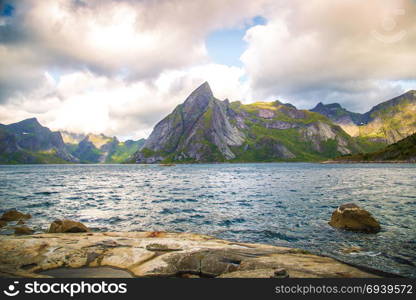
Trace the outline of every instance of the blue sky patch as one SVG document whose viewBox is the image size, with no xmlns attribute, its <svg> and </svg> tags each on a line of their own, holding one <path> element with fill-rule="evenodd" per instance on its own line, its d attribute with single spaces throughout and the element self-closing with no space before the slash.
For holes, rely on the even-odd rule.
<svg viewBox="0 0 416 300">
<path fill-rule="evenodd" d="M 240 28 L 227 29 L 215 31 L 208 36 L 206 40 L 206 44 L 207 50 L 209 55 L 215 63 L 228 65 L 233 66 L 241 67 L 242 63 L 239 58 L 245 50 L 247 46 L 246 42 L 243 39 L 246 32 L 250 27 L 258 25 L 262 25 L 266 23 L 266 21 L 262 16 L 257 16 L 244 26 Z"/>
<path fill-rule="evenodd" d="M 10 4 L 6 3 L 0 7 L 1 11 L 0 16 L 11 17 L 13 14 L 15 7 Z"/>
</svg>

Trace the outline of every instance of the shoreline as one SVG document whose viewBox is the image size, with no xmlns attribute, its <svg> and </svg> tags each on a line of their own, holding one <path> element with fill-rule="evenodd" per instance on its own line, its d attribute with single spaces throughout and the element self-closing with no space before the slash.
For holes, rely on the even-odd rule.
<svg viewBox="0 0 416 300">
<path fill-rule="evenodd" d="M 320 164 L 415 164 L 416 162 L 416 161 L 356 161 L 342 160 L 336 161 L 338 160 L 330 160 L 326 161 L 320 162 Z"/>
<path fill-rule="evenodd" d="M 104 267 L 113 268 L 126 271 L 134 277 L 187 277 L 230 278 L 352 278 L 402 277 L 401 276 L 370 268 L 347 263 L 325 256 L 313 254 L 305 250 L 261 244 L 232 242 L 205 235 L 189 233 L 147 232 L 88 232 L 84 233 L 47 233 L 18 236 L 0 236 L 0 277 L 53 277 L 49 274 L 61 277 L 70 276 L 74 268 L 78 277 L 83 275 L 81 268 L 85 268 L 85 275 L 87 279 L 101 272 L 105 272 Z"/>
<path fill-rule="evenodd" d="M 88 163 L 83 164 L 81 163 L 72 163 L 50 164 L 45 164 L 41 163 L 37 164 L 0 164 L 0 166 L 64 166 L 70 165 L 75 166 L 93 166 L 128 165 L 151 166 L 165 166 L 168 164 L 173 164 L 167 167 L 172 167 L 178 165 L 203 165 L 238 164 L 284 164 L 288 163 L 299 164 L 305 163 L 310 164 L 416 164 L 416 161 L 365 161 L 335 160 L 326 160 L 324 161 L 288 161 L 252 162 L 196 162 L 192 163 L 188 162 L 183 163 L 179 162 L 169 163 L 156 163 L 152 164 L 138 163 Z"/>
</svg>

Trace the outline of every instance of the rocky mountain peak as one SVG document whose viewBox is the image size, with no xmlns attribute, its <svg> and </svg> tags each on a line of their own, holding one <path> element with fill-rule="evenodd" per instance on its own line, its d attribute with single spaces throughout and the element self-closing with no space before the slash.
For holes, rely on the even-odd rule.
<svg viewBox="0 0 416 300">
<path fill-rule="evenodd" d="M 190 95 L 185 101 L 183 105 L 185 114 L 186 113 L 195 113 L 198 111 L 203 111 L 214 97 L 211 89 L 208 83 L 209 82 L 204 82 L 203 84 L 193 91 Z"/>
<path fill-rule="evenodd" d="M 27 130 L 34 129 L 43 128 L 43 127 L 36 118 L 29 118 L 13 124 L 10 125 L 16 128 L 26 129 Z"/>
<path fill-rule="evenodd" d="M 206 80 L 203 84 L 202 84 L 192 92 L 190 96 L 195 95 L 202 95 L 213 96 L 213 93 L 209 84 Z"/>
<path fill-rule="evenodd" d="M 317 112 L 319 109 L 320 111 L 330 109 L 328 110 L 337 109 L 345 109 L 338 103 L 323 104 L 322 102 L 319 102 L 311 111 Z"/>
</svg>

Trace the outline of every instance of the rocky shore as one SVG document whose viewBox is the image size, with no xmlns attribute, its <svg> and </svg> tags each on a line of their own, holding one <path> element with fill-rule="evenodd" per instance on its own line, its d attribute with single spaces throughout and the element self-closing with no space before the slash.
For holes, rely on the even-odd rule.
<svg viewBox="0 0 416 300">
<path fill-rule="evenodd" d="M 32 216 L 15 210 L 9 210 L 0 217 L 0 227 L 8 227 L 14 231 L 14 235 L 0 235 L 0 277 L 75 277 L 79 278 L 98 277 L 145 277 L 226 278 L 347 278 L 390 276 L 382 272 L 352 266 L 328 257 L 315 255 L 304 250 L 260 244 L 239 243 L 222 240 L 210 236 L 186 233 L 148 232 L 92 232 L 84 224 L 70 220 L 56 220 L 52 222 L 47 233 L 33 234 L 33 230 L 23 224 Z M 338 229 L 370 233 L 378 233 L 380 226 L 370 213 L 352 203 L 346 203 L 333 212 L 329 225 Z M 361 250 L 356 248 L 344 250 L 356 252 Z"/>
<path fill-rule="evenodd" d="M 315 255 L 303 250 L 259 244 L 237 243 L 218 239 L 209 236 L 186 233 L 142 232 L 86 232 L 84 233 L 51 233 L 17 236 L 0 236 L 0 277 L 182 277 L 189 278 L 196 277 L 221 278 L 231 277 L 242 278 L 283 278 L 287 277 L 308 278 L 337 278 L 379 277 L 374 273 L 365 271 L 330 258 Z"/>
</svg>

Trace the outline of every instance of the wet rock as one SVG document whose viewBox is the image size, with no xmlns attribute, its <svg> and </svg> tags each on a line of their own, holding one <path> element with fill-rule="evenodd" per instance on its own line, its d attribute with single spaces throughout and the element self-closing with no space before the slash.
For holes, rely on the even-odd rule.
<svg viewBox="0 0 416 300">
<path fill-rule="evenodd" d="M 344 204 L 339 207 L 333 212 L 329 225 L 335 228 L 343 229 L 352 231 L 370 233 L 375 233 L 379 232 L 381 228 L 379 222 L 367 211 L 352 203 L 347 203 L 349 204 Z"/>
<path fill-rule="evenodd" d="M 15 221 L 26 220 L 31 218 L 31 215 L 29 214 L 25 214 L 20 212 L 15 209 L 11 209 L 11 210 L 5 212 L 0 218 L 0 220 L 8 222 L 11 221 Z"/>
<path fill-rule="evenodd" d="M 17 225 L 23 225 L 26 223 L 22 220 L 19 220 L 17 223 Z"/>
<path fill-rule="evenodd" d="M 50 233 L 73 233 L 88 232 L 89 230 L 86 226 L 79 222 L 77 222 L 70 220 L 56 220 L 50 225 L 49 232 Z"/>
<path fill-rule="evenodd" d="M 14 233 L 17 235 L 29 235 L 34 233 L 34 231 L 28 227 L 26 226 L 20 226 L 18 227 L 14 227 Z"/>
<path fill-rule="evenodd" d="M 280 268 L 281 269 L 276 269 L 274 272 L 274 278 L 288 278 L 289 276 L 289 275 L 286 269 Z"/>
<path fill-rule="evenodd" d="M 0 228 L 1 228 L 7 225 L 7 222 L 6 221 L 0 220 Z"/>
</svg>

